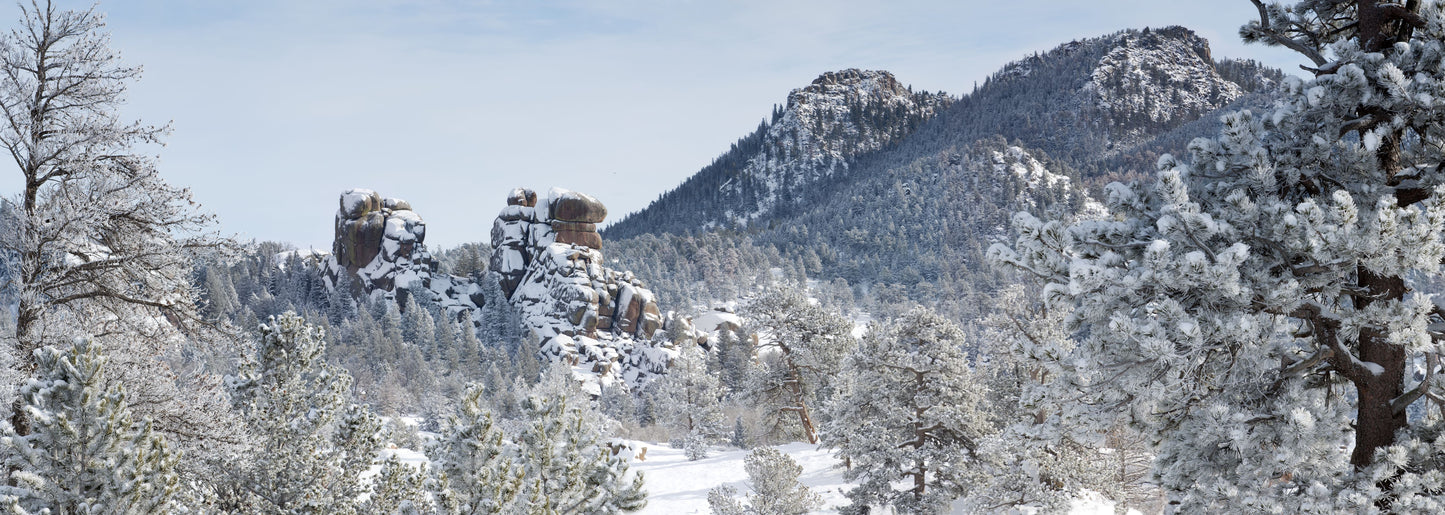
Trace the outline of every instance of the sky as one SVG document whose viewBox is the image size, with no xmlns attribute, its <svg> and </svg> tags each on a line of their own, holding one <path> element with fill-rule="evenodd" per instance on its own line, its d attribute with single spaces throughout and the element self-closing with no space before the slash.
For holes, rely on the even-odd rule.
<svg viewBox="0 0 1445 515">
<path fill-rule="evenodd" d="M 488 239 L 493 220 L 511 188 L 528 187 L 543 192 L 555 186 L 591 194 L 608 206 L 610 222 L 647 206 L 752 131 L 788 93 L 826 71 L 855 68 L 887 70 L 916 89 L 962 94 L 1006 63 L 1068 41 L 1133 28 L 1185 25 L 1209 40 L 1215 56 L 1254 58 L 1295 72 L 1304 60 L 1282 50 L 1239 43 L 1236 29 L 1257 13 L 1249 0 L 945 0 L 941 1 L 641 0 L 577 1 L 517 0 L 103 0 L 98 6 L 124 63 L 144 67 L 143 79 L 131 85 L 122 115 L 150 123 L 172 123 L 165 147 L 146 150 L 159 156 L 162 174 L 170 183 L 191 188 L 202 207 L 218 216 L 223 234 L 329 250 L 339 193 L 357 186 L 407 200 L 428 223 L 427 244 L 434 249 Z M 13 195 L 21 189 L 20 175 L 0 173 L 0 194 Z M 0 27 L 17 25 L 18 7 L 0 8 Z M 59 5 L 82 9 L 90 3 L 56 0 Z"/>
</svg>

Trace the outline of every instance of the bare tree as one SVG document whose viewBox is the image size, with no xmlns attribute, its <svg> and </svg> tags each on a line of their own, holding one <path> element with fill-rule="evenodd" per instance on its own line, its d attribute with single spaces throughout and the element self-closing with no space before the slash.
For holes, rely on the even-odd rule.
<svg viewBox="0 0 1445 515">
<path fill-rule="evenodd" d="M 128 83 L 139 77 L 140 68 L 124 66 L 109 44 L 102 16 L 92 9 L 71 11 L 33 0 L 22 11 L 19 27 L 0 37 L 0 142 L 24 178 L 24 192 L 5 204 L 0 250 L 8 261 L 6 290 L 17 298 L 13 345 L 20 377 L 27 377 L 35 370 L 34 350 L 83 333 L 95 336 L 116 359 L 117 380 L 127 384 L 133 407 L 170 435 L 195 438 L 216 422 L 213 409 L 225 406 L 205 389 L 177 388 L 176 381 L 185 381 L 161 359 L 196 332 L 197 300 L 189 285 L 190 264 L 197 250 L 223 248 L 227 241 L 208 231 L 213 218 L 199 211 L 188 190 L 168 185 L 157 173 L 154 157 L 140 153 L 143 147 L 159 144 L 168 127 L 123 121 L 118 114 Z M 10 417 L 18 433 L 27 435 L 31 424 L 18 409 Z"/>
</svg>

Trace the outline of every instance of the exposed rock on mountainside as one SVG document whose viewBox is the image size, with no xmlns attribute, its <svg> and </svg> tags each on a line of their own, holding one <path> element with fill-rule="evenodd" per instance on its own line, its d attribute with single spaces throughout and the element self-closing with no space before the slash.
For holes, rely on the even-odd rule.
<svg viewBox="0 0 1445 515">
<path fill-rule="evenodd" d="M 592 196 L 555 188 L 541 200 L 532 190 L 514 189 L 493 225 L 491 267 L 509 301 L 521 311 L 524 322 L 545 354 L 586 368 L 605 382 L 620 378 L 632 380 L 651 371 L 627 370 L 629 362 L 666 362 L 665 356 L 654 359 L 623 359 L 643 348 L 664 322 L 651 292 L 633 274 L 605 268 L 600 250 L 602 243 L 595 226 L 606 218 L 606 208 Z"/>
<path fill-rule="evenodd" d="M 749 159 L 746 166 L 723 184 L 720 193 L 723 197 L 755 198 L 757 202 L 741 210 L 730 210 L 724 222 L 744 223 L 775 208 L 780 204 L 798 201 L 807 187 L 849 166 L 848 159 L 862 153 L 877 150 L 906 135 L 918 121 L 932 116 L 937 109 L 947 104 L 948 97 L 941 94 L 914 93 L 896 80 L 890 72 L 849 69 L 823 74 L 806 87 L 792 91 L 780 117 L 767 129 L 762 149 Z"/>
<path fill-rule="evenodd" d="M 1150 124 L 1162 124 L 1198 118 L 1201 114 L 1221 108 L 1246 93 L 1241 86 L 1222 77 L 1213 66 L 1207 41 L 1180 26 L 1153 31 L 1120 34 L 1114 46 L 1098 63 L 1084 89 L 1086 95 L 1105 116 L 1119 126 L 1132 127 L 1137 131 Z"/>
<path fill-rule="evenodd" d="M 611 228 L 620 238 L 660 229 L 669 230 L 680 223 L 694 230 L 748 224 L 771 213 L 792 211 L 805 203 L 812 187 L 847 170 L 855 156 L 882 149 L 903 138 L 949 103 L 951 98 L 941 93 L 914 92 L 888 72 L 849 69 L 823 74 L 806 87 L 793 90 L 782 107 L 774 111 L 771 118 L 679 188 L 664 195 L 654 206 L 671 211 L 669 220 L 650 220 L 646 211 L 630 216 Z"/>
<path fill-rule="evenodd" d="M 1195 120 L 1213 122 L 1212 112 L 1271 93 L 1283 74 L 1253 61 L 1215 60 L 1207 41 L 1187 28 L 1174 26 L 1154 29 L 1127 30 L 1100 37 L 1077 40 L 1009 64 L 940 116 L 939 133 L 924 136 L 960 143 L 994 135 L 1017 140 L 1083 168 L 1086 173 L 1101 160 L 1159 145 L 1177 153 L 1191 138 L 1212 132 L 1212 126 L 1185 127 Z M 1128 164 L 1152 167 L 1157 156 Z M 1115 162 L 1106 167 L 1117 168 L 1121 163 Z"/>
<path fill-rule="evenodd" d="M 480 323 L 479 307 L 485 303 L 480 286 L 470 279 L 437 273 L 437 266 L 424 244 L 426 224 L 405 200 L 382 197 L 372 190 L 353 189 L 343 192 L 335 219 L 335 235 L 332 254 L 323 261 L 323 271 L 330 288 L 348 282 L 354 295 L 378 295 L 393 299 L 398 288 L 405 288 L 414 294 L 429 293 L 432 299 L 459 319 L 470 319 L 474 325 Z"/>
</svg>

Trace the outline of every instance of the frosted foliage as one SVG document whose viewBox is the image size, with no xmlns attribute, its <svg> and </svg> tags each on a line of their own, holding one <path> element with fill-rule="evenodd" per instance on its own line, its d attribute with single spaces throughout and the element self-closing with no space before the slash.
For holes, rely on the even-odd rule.
<svg viewBox="0 0 1445 515">
<path fill-rule="evenodd" d="M 752 490 L 745 505 L 736 498 L 737 491 L 733 487 L 721 486 L 710 491 L 708 497 L 710 507 L 713 513 L 723 515 L 799 515 L 811 512 L 821 507 L 823 503 L 822 498 L 798 481 L 803 469 L 790 457 L 774 448 L 764 447 L 753 451 L 744 459 L 744 465 Z"/>
<path fill-rule="evenodd" d="M 775 435 L 798 434 L 812 442 L 816 442 L 816 429 L 813 413 L 833 390 L 833 383 L 842 369 L 844 359 L 857 344 L 852 335 L 852 323 L 838 314 L 811 303 L 798 291 L 790 289 L 775 289 L 764 293 L 748 305 L 743 314 L 760 334 L 755 351 L 758 359 L 747 380 L 746 393 L 766 415 L 766 423 Z"/>
<path fill-rule="evenodd" d="M 1364 36 L 1367 25 L 1346 25 L 1357 15 L 1355 3 L 1309 2 L 1264 10 L 1283 30 L 1251 22 L 1244 36 L 1295 48 L 1323 68 L 1315 79 L 1287 78 L 1275 107 L 1260 117 L 1248 111 L 1226 115 L 1220 136 L 1191 143 L 1189 161 L 1163 156 L 1152 188 L 1111 184 L 1105 190 L 1110 219 L 1074 222 L 1042 221 L 1023 213 L 1015 217 L 1016 243 L 991 247 L 990 257 L 1039 278 L 1049 309 L 1072 310 L 1069 324 L 1080 336 L 1076 346 L 1036 354 L 1054 399 L 1079 400 L 1059 404 L 1060 428 L 1082 439 L 1111 427 L 1130 426 L 1156 440 L 1155 477 L 1184 512 L 1245 511 L 1312 513 L 1407 511 L 1430 506 L 1445 488 L 1437 457 L 1421 450 L 1436 441 L 1433 420 L 1405 420 L 1407 406 L 1438 400 L 1439 310 L 1429 295 L 1413 290 L 1416 279 L 1437 279 L 1445 252 L 1440 162 L 1445 161 L 1445 21 L 1439 1 L 1379 14 L 1414 26 L 1413 31 Z M 1315 47 L 1300 30 L 1330 32 L 1329 45 Z"/>
<path fill-rule="evenodd" d="M 5 463 L 10 479 L 0 489 L 0 505 L 9 505 L 7 510 L 16 513 L 148 513 L 176 511 L 178 479 L 175 470 L 178 458 L 152 430 L 150 422 L 132 419 L 122 389 L 105 386 L 106 362 L 97 345 L 82 337 L 66 348 L 44 347 L 36 351 L 37 376 L 21 390 L 21 405 L 32 421 L 33 433 L 20 436 L 7 423 L 0 444 L 6 451 Z"/>
<path fill-rule="evenodd" d="M 1136 497 L 1157 496 L 1157 491 L 1141 484 L 1131 484 L 1126 481 L 1146 474 L 1150 456 L 1135 449 L 1121 447 L 1117 438 L 1101 443 L 1111 448 L 1107 451 L 1074 439 L 1057 427 L 1061 420 L 1053 415 L 1058 402 L 1048 397 L 1047 376 L 1038 363 L 1072 348 L 1072 341 L 1063 324 L 1063 311 L 1041 312 L 1029 303 L 1026 290 L 1015 286 L 999 293 L 996 311 L 986 319 L 977 370 L 989 388 L 988 402 L 1000 430 L 982 439 L 977 454 L 978 463 L 971 475 L 973 483 L 967 494 L 967 504 L 973 512 L 988 512 L 1014 506 L 1032 506 L 1048 512 L 1065 511 L 1081 489 L 1095 491 L 1116 502 L 1116 506 L 1137 508 L 1146 513 L 1153 511 L 1136 505 Z"/>
<path fill-rule="evenodd" d="M 229 247 L 211 232 L 212 217 L 199 211 L 188 190 L 166 184 L 148 153 L 168 129 L 119 118 L 128 84 L 139 76 L 139 69 L 125 66 L 110 48 L 102 16 L 92 10 L 68 11 L 42 2 L 21 4 L 19 27 L 0 36 L 0 143 L 21 177 L 9 176 L 22 191 L 0 203 L 0 252 L 14 313 L 13 344 L 19 370 L 34 369 L 34 350 L 46 345 L 67 346 L 72 338 L 91 335 L 112 359 L 109 380 L 125 386 L 130 409 L 154 422 L 154 428 L 188 451 L 200 453 L 231 443 L 218 381 L 191 370 L 171 369 L 160 359 L 180 350 L 194 351 L 219 339 L 200 319 L 191 285 L 191 264 L 197 252 Z M 21 435 L 30 431 L 24 413 L 12 420 Z"/>
<path fill-rule="evenodd" d="M 382 445 L 381 419 L 364 407 L 349 403 L 351 378 L 344 370 L 324 362 L 325 336 L 322 329 L 305 323 L 301 317 L 291 312 L 270 319 L 260 327 L 260 339 L 253 354 L 242 363 L 237 374 L 227 378 L 235 408 L 244 415 L 246 430 L 264 452 L 245 460 L 228 457 L 227 476 L 218 489 L 222 509 L 245 513 L 302 512 L 357 513 L 359 496 L 366 490 L 359 475 L 371 466 Z"/>
<path fill-rule="evenodd" d="M 853 465 L 843 476 L 859 486 L 848 493 L 855 511 L 864 512 L 869 505 L 891 505 L 905 512 L 944 512 L 951 501 L 965 492 L 980 440 L 993 432 L 985 404 L 987 389 L 970 369 L 963 347 L 963 332 L 956 325 L 921 307 L 887 325 L 872 327 L 848 359 L 844 374 L 853 377 L 855 387 L 841 395 L 832 405 L 830 420 L 824 433 L 824 443 L 837 449 L 837 455 Z"/>
<path fill-rule="evenodd" d="M 431 503 L 427 498 L 424 488 L 427 479 L 424 469 L 420 470 L 399 460 L 395 455 L 383 462 L 378 474 L 372 481 L 372 492 L 361 508 L 366 513 L 405 515 L 413 515 L 425 513 L 433 513 Z"/>
<path fill-rule="evenodd" d="M 586 513 L 605 514 L 635 511 L 645 506 L 646 500 L 642 475 L 630 472 L 626 457 L 612 453 L 604 444 L 598 431 L 588 424 L 581 408 L 570 406 L 567 396 L 546 397 L 533 395 L 523 403 L 529 425 L 518 435 L 520 460 L 525 471 L 524 492 L 528 496 L 531 510 L 541 510 L 545 513 Z"/>
<path fill-rule="evenodd" d="M 450 419 L 444 437 L 431 448 L 429 454 L 434 457 L 433 469 L 436 475 L 432 491 L 438 504 L 448 513 L 494 514 L 515 511 L 518 507 L 516 503 L 523 483 L 523 472 L 512 456 L 513 452 L 492 414 L 482 408 L 483 390 L 475 385 L 468 389 L 462 401 L 461 412 Z"/>
<path fill-rule="evenodd" d="M 663 422 L 677 434 L 687 434 L 689 443 L 696 439 L 694 446 L 700 446 L 704 453 L 708 441 L 720 440 L 726 430 L 725 421 L 721 403 L 723 392 L 719 379 L 707 370 L 705 351 L 694 342 L 686 342 L 682 346 L 678 357 L 672 360 L 666 375 L 656 383 L 656 397 L 657 409 Z"/>
</svg>

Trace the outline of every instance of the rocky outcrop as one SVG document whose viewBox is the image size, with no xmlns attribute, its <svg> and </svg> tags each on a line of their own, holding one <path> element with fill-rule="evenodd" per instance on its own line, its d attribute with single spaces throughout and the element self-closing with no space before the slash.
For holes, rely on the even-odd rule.
<svg viewBox="0 0 1445 515">
<path fill-rule="evenodd" d="M 1212 61 L 1208 42 L 1191 31 L 1180 27 L 1168 27 L 1162 29 L 1120 33 L 1113 43 L 1113 48 L 1102 57 L 1093 71 L 1084 91 L 1096 108 L 1115 125 L 1143 133 L 1149 125 L 1169 126 L 1184 120 L 1191 120 L 1222 107 L 1245 94 L 1244 89 L 1219 74 Z"/>
<path fill-rule="evenodd" d="M 784 105 L 774 111 L 771 118 L 680 187 L 665 194 L 647 208 L 608 227 L 609 237 L 625 238 L 645 233 L 672 232 L 678 233 L 732 226 L 747 226 L 776 213 L 805 205 L 817 185 L 836 180 L 853 166 L 857 157 L 886 148 L 900 141 L 951 104 L 952 99 L 943 93 L 915 92 L 888 71 L 848 69 L 824 73 L 807 85 L 790 92 Z"/>
<path fill-rule="evenodd" d="M 485 303 L 480 286 L 470 279 L 437 273 L 437 265 L 425 246 L 426 224 L 405 200 L 382 197 L 372 190 L 353 189 L 343 192 L 335 219 L 335 234 L 332 254 L 323 261 L 323 271 L 331 287 L 347 283 L 355 296 L 375 295 L 393 299 L 398 289 L 406 289 L 412 293 L 428 295 L 460 320 L 470 320 L 474 326 L 480 323 L 480 307 Z"/>
<path fill-rule="evenodd" d="M 554 187 L 542 200 L 532 190 L 514 189 L 492 227 L 491 273 L 497 274 L 505 296 L 522 313 L 524 321 L 543 353 L 585 367 L 605 380 L 625 375 L 618 365 L 636 343 L 650 340 L 662 325 L 662 317 L 651 291 L 631 273 L 612 270 L 604 267 L 601 238 L 596 228 L 607 215 L 606 207 L 594 197 Z"/>
</svg>

